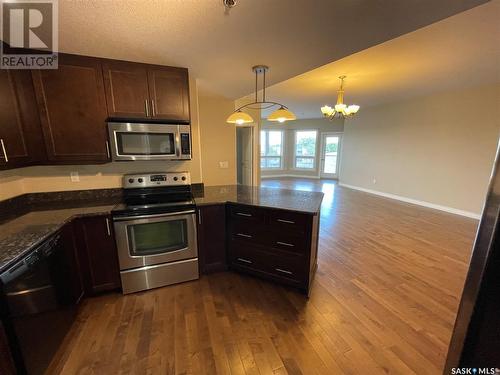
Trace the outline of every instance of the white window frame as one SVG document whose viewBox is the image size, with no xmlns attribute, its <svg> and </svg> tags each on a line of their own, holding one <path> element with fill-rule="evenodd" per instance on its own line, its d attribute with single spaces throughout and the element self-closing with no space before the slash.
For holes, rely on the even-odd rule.
<svg viewBox="0 0 500 375">
<path fill-rule="evenodd" d="M 280 129 L 261 129 L 261 132 L 267 132 L 266 139 L 266 144 L 265 146 L 266 154 L 269 149 L 269 132 L 273 131 L 276 132 L 280 132 L 281 136 L 281 140 L 280 155 L 260 155 L 260 148 L 259 150 L 260 160 L 259 158 L 260 165 L 261 170 L 267 170 L 278 171 L 284 169 L 284 130 Z M 262 159 L 266 159 L 267 158 L 280 158 L 280 167 L 262 167 L 262 162 L 261 164 Z M 262 137 L 260 137 L 260 141 L 262 141 Z"/>
<path fill-rule="evenodd" d="M 293 160 L 293 169 L 303 171 L 313 171 L 317 170 L 317 164 L 318 142 L 318 137 L 319 131 L 316 129 L 295 129 L 294 132 L 294 143 L 293 147 L 294 151 Z M 301 156 L 297 155 L 297 136 L 299 132 L 315 132 L 316 136 L 315 137 L 315 151 L 314 156 Z M 297 158 L 309 159 L 313 159 L 313 168 L 303 168 L 297 167 Z"/>
</svg>

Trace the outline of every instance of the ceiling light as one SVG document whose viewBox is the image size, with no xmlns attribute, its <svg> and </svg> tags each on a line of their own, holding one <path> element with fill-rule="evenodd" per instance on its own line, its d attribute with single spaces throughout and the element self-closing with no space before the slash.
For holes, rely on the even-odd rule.
<svg viewBox="0 0 500 375">
<path fill-rule="evenodd" d="M 344 104 L 343 99 L 344 94 L 343 83 L 346 76 L 340 76 L 339 78 L 341 81 L 340 87 L 338 91 L 337 102 L 334 108 L 327 105 L 321 107 L 321 111 L 324 117 L 326 117 L 332 120 L 336 118 L 343 118 L 345 119 L 353 116 L 359 111 L 360 107 L 359 105 L 348 105 Z"/>
<path fill-rule="evenodd" d="M 233 123 L 240 125 L 253 122 L 252 117 L 248 114 L 241 111 L 245 108 L 252 109 L 261 109 L 259 110 L 268 109 L 276 106 L 280 107 L 270 114 L 267 118 L 270 121 L 277 121 L 281 123 L 286 121 L 295 120 L 296 116 L 283 104 L 266 100 L 266 72 L 269 70 L 269 66 L 259 65 L 252 68 L 252 69 L 255 74 L 255 100 L 251 103 L 242 106 L 233 112 L 226 120 L 229 123 Z M 262 92 L 262 100 L 258 100 L 258 76 L 263 75 Z"/>
</svg>

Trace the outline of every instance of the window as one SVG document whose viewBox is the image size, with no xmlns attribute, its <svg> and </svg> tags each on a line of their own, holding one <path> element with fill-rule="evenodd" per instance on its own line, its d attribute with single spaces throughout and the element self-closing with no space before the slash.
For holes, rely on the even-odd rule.
<svg viewBox="0 0 500 375">
<path fill-rule="evenodd" d="M 296 131 L 295 136 L 295 168 L 300 169 L 314 169 L 315 165 L 316 147 L 317 131 Z"/>
<path fill-rule="evenodd" d="M 283 149 L 282 145 L 283 141 L 283 131 L 278 131 L 263 130 L 261 133 L 261 169 L 278 169 L 282 168 L 282 156 Z"/>
</svg>

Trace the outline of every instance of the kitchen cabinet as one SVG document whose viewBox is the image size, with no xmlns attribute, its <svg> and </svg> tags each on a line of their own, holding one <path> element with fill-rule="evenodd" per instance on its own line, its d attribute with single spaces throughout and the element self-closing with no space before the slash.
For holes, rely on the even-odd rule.
<svg viewBox="0 0 500 375">
<path fill-rule="evenodd" d="M 200 206 L 197 211 L 198 221 L 197 229 L 198 239 L 198 252 L 200 264 L 200 269 L 201 273 L 208 273 L 226 270 L 227 266 L 226 257 L 225 208 L 225 204 L 213 204 L 215 205 Z"/>
<path fill-rule="evenodd" d="M 244 272 L 296 287 L 308 294 L 317 264 L 318 229 L 319 231 L 318 215 L 275 209 L 233 204 L 227 204 L 227 237 L 229 260 L 230 267 L 235 270 Z"/>
<path fill-rule="evenodd" d="M 78 249 L 80 266 L 82 271 L 82 275 L 83 283 L 86 295 L 94 295 L 102 292 L 114 290 L 121 287 L 120 273 L 111 217 L 107 215 L 84 217 L 76 220 L 75 225 L 75 231 Z"/>
<path fill-rule="evenodd" d="M 189 102 L 189 85 L 187 69 L 182 68 L 158 66 L 113 60 L 103 60 L 103 70 L 105 89 L 108 106 L 108 117 L 113 118 L 127 118 L 151 120 L 163 120 L 167 122 L 189 123 L 190 119 Z"/>
<path fill-rule="evenodd" d="M 59 257 L 59 265 L 56 276 L 65 281 L 66 287 L 61 291 L 64 295 L 64 299 L 67 304 L 70 305 L 78 304 L 84 296 L 84 289 L 81 270 L 74 232 L 74 225 L 72 221 L 64 226 L 61 232 L 60 243 L 60 248 L 58 253 Z"/>
<path fill-rule="evenodd" d="M 109 148 L 106 123 L 107 113 L 101 64 L 100 59 L 73 55 L 59 54 L 59 67 L 55 70 L 35 70 L 32 74 L 46 147 L 49 164 L 63 164 L 102 163 L 110 161 Z"/>
<path fill-rule="evenodd" d="M 9 344 L 5 330 L 2 321 L 0 321 L 0 374 L 7 375 L 13 375 L 17 373 L 15 366 L 14 360 L 11 353 Z"/>
<path fill-rule="evenodd" d="M 0 169 L 14 168 L 33 164 L 44 161 L 45 155 L 45 149 L 41 132 L 39 115 L 32 82 L 30 72 L 26 70 L 0 70 Z"/>
</svg>

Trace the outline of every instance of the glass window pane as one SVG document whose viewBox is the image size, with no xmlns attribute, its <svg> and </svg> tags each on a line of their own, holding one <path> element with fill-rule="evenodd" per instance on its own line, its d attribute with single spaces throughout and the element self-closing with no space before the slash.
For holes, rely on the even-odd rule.
<svg viewBox="0 0 500 375">
<path fill-rule="evenodd" d="M 265 156 L 266 154 L 267 135 L 267 132 L 265 131 L 261 131 L 260 134 L 260 142 L 261 156 Z"/>
<path fill-rule="evenodd" d="M 269 131 L 268 134 L 269 141 L 268 142 L 268 146 L 267 155 L 270 156 L 281 156 L 282 140 L 282 135 L 281 131 Z"/>
<path fill-rule="evenodd" d="M 141 256 L 169 252 L 179 250 L 187 247 L 187 224 L 185 219 L 180 220 L 165 221 L 153 223 L 137 224 L 128 226 L 130 252 L 132 256 Z"/>
<path fill-rule="evenodd" d="M 281 168 L 281 157 L 261 157 L 261 168 L 265 169 L 274 168 Z"/>
<path fill-rule="evenodd" d="M 325 139 L 325 148 L 324 152 L 325 154 L 323 173 L 335 174 L 337 171 L 337 159 L 338 149 L 339 137 L 335 136 L 327 136 Z"/>
<path fill-rule="evenodd" d="M 314 167 L 314 158 L 310 157 L 309 158 L 303 157 L 297 157 L 295 162 L 295 166 L 296 168 L 307 169 L 313 169 Z"/>
<path fill-rule="evenodd" d="M 295 152 L 296 156 L 315 156 L 316 148 L 316 139 L 317 131 L 296 131 L 296 139 Z"/>
</svg>

